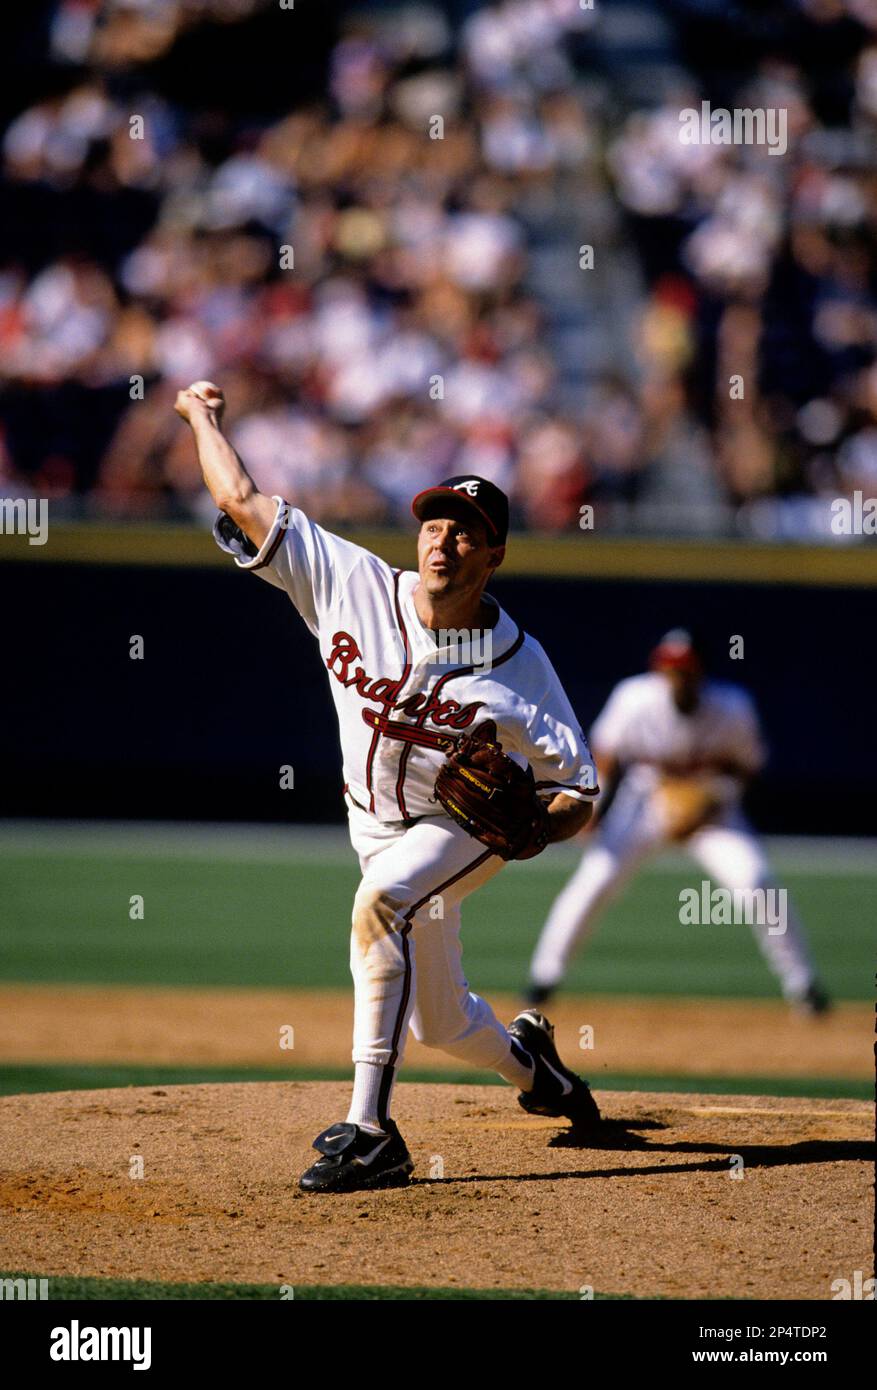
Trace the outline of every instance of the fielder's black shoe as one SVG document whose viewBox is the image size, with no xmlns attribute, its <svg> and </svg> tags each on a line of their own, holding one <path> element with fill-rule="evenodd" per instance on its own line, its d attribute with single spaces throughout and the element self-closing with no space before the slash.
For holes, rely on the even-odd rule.
<svg viewBox="0 0 877 1390">
<path fill-rule="evenodd" d="M 325 1130 L 314 1141 L 313 1146 L 322 1156 L 301 1176 L 299 1185 L 306 1192 L 347 1192 L 356 1190 L 406 1186 L 414 1166 L 406 1146 L 394 1122 L 388 1119 L 386 1134 L 374 1134 L 352 1123 L 336 1123 Z"/>
<path fill-rule="evenodd" d="M 600 1112 L 587 1084 L 562 1063 L 554 1043 L 554 1029 L 545 1017 L 535 1009 L 527 1009 L 519 1014 L 509 1026 L 508 1031 L 533 1060 L 536 1071 L 532 1090 L 519 1092 L 518 1102 L 527 1113 L 556 1117 L 565 1116 L 578 1128 L 590 1128 L 598 1126 L 601 1120 Z"/>
<path fill-rule="evenodd" d="M 804 1016 L 815 1017 L 825 1015 L 831 1011 L 831 1001 L 826 991 L 819 981 L 813 981 L 802 994 L 795 996 L 792 1001 L 793 1008 Z"/>
<path fill-rule="evenodd" d="M 555 986 L 539 985 L 530 982 L 524 992 L 524 998 L 527 1005 L 532 1008 L 536 1008 L 548 1002 L 555 992 Z"/>
</svg>

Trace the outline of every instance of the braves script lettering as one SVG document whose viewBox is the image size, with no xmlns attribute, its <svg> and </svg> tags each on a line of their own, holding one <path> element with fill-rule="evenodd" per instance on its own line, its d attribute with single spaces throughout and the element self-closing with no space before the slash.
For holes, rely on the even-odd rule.
<svg viewBox="0 0 877 1390">
<path fill-rule="evenodd" d="M 388 709 L 400 710 L 423 724 L 428 718 L 435 726 L 463 729 L 471 725 L 477 712 L 483 705 L 484 701 L 476 701 L 463 705 L 452 699 L 440 699 L 420 693 L 398 700 L 401 682 L 387 677 L 371 678 L 362 665 L 353 665 L 362 659 L 362 653 L 354 637 L 342 630 L 333 635 L 333 647 L 326 661 L 327 668 L 343 686 L 355 688 L 364 700 L 378 702 Z"/>
</svg>

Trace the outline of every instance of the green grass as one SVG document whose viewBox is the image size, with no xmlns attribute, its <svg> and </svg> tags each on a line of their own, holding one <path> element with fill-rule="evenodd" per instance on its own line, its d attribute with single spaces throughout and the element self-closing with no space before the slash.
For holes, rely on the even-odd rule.
<svg viewBox="0 0 877 1390">
<path fill-rule="evenodd" d="M 314 1068 L 291 1070 L 231 1067 L 177 1067 L 138 1065 L 37 1065 L 13 1064 L 0 1067 L 0 1095 L 139 1086 L 159 1086 L 229 1082 L 350 1081 L 353 1068 Z M 596 1090 L 666 1092 L 729 1095 L 805 1096 L 819 1098 L 873 1099 L 874 1087 L 872 1081 L 851 1079 L 744 1076 L 645 1075 L 629 1073 L 606 1073 L 591 1071 L 590 1079 Z M 405 1070 L 401 1076 L 404 1083 L 420 1082 L 463 1085 L 506 1085 L 495 1073 L 475 1071 Z"/>
<path fill-rule="evenodd" d="M 149 828 L 87 829 L 75 836 L 37 827 L 29 831 L 0 832 L 0 977 L 8 981 L 49 981 L 172 985 L 330 987 L 350 985 L 347 962 L 350 907 L 358 876 L 352 852 L 340 846 L 336 832 L 252 831 L 247 834 L 182 827 L 160 838 Z M 567 983 L 572 992 L 758 997 L 776 997 L 778 991 L 747 927 L 683 926 L 678 921 L 678 890 L 700 884 L 701 871 L 676 859 L 651 865 L 607 911 L 593 942 L 572 966 Z M 862 855 L 857 861 L 839 844 L 835 854 L 823 844 L 813 861 L 775 853 L 775 864 L 805 922 L 819 967 L 831 992 L 838 998 L 869 999 L 873 973 L 872 925 L 877 911 L 877 868 Z M 529 863 L 509 866 L 464 908 L 463 935 L 468 976 L 474 988 L 516 990 L 525 978 L 528 959 L 548 907 L 576 860 L 565 846 Z M 135 893 L 144 896 L 144 920 L 130 920 L 128 902 Z"/>
<path fill-rule="evenodd" d="M 580 1296 L 577 1292 L 539 1289 L 475 1289 L 471 1288 L 337 1285 L 306 1285 L 210 1283 L 166 1283 L 73 1276 L 48 1276 L 49 1301 L 69 1300 L 233 1300 L 282 1301 L 280 1289 L 290 1290 L 294 1301 L 410 1301 L 513 1300 L 536 1301 L 554 1300 L 577 1301 Z M 632 1295 L 594 1293 L 594 1300 L 643 1301 Z M 20 1272 L 0 1273 L 0 1279 L 30 1277 Z"/>
</svg>

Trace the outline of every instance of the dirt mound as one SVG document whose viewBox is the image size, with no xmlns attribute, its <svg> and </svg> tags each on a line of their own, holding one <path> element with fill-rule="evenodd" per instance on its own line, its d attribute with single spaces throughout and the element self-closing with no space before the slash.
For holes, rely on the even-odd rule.
<svg viewBox="0 0 877 1390">
<path fill-rule="evenodd" d="M 400 1084 L 394 1111 L 416 1162 L 415 1183 L 407 1190 L 320 1199 L 300 1194 L 295 1183 L 317 1130 L 346 1113 L 347 1084 L 286 1082 L 127 1089 L 8 1097 L 0 1101 L 0 1247 L 3 1267 L 44 1275 L 76 1274 L 159 1281 L 541 1288 L 684 1297 L 831 1298 L 831 1281 L 871 1267 L 871 1108 L 864 1102 L 597 1092 L 602 1108 L 614 1122 L 601 1148 L 569 1147 L 555 1122 L 524 1116 L 510 1091 L 489 1087 Z"/>
</svg>

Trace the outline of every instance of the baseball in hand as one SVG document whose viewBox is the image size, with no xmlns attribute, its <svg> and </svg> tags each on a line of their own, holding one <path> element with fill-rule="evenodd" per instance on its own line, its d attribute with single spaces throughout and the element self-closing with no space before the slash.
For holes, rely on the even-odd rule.
<svg viewBox="0 0 877 1390">
<path fill-rule="evenodd" d="M 224 408 L 225 400 L 222 389 L 213 382 L 206 380 L 198 380 L 186 389 L 178 392 L 174 407 L 177 413 L 187 420 L 191 419 L 191 401 L 194 396 L 206 405 L 220 417 Z"/>
</svg>

